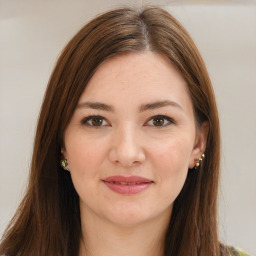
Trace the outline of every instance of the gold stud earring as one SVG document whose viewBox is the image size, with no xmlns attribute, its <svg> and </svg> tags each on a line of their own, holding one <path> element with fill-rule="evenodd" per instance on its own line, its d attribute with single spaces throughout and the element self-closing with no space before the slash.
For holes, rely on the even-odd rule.
<svg viewBox="0 0 256 256">
<path fill-rule="evenodd" d="M 198 160 L 195 166 L 195 170 L 196 169 L 200 166 L 202 162 L 205 157 L 205 156 L 204 152 Z"/>
<path fill-rule="evenodd" d="M 60 164 L 63 169 L 67 171 L 69 171 L 68 167 L 67 169 L 68 164 L 67 159 L 61 159 Z"/>
</svg>

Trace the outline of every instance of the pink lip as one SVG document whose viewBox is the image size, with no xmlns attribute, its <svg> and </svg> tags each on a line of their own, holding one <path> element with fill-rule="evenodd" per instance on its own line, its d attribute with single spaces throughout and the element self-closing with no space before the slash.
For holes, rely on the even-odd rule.
<svg viewBox="0 0 256 256">
<path fill-rule="evenodd" d="M 102 180 L 112 191 L 122 194 L 136 194 L 145 190 L 150 187 L 153 183 L 153 181 L 142 177 L 136 176 L 124 177 L 126 176 L 112 176 L 106 178 Z"/>
</svg>

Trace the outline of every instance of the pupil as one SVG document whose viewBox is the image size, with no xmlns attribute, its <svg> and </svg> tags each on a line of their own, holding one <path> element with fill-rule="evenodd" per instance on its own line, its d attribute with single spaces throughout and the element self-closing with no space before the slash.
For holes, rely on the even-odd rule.
<svg viewBox="0 0 256 256">
<path fill-rule="evenodd" d="M 162 118 L 156 118 L 156 120 L 155 118 L 153 122 L 155 126 L 162 126 L 164 123 L 164 119 Z"/>
<path fill-rule="evenodd" d="M 95 126 L 100 126 L 102 124 L 103 120 L 99 118 L 93 118 L 92 120 L 92 124 Z"/>
</svg>

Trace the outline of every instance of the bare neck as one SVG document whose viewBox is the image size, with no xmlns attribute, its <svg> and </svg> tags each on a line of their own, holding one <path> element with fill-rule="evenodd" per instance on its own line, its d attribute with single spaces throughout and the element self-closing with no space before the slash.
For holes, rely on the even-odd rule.
<svg viewBox="0 0 256 256">
<path fill-rule="evenodd" d="M 90 219 L 86 218 L 86 220 L 82 221 L 82 238 L 80 246 L 79 256 L 116 256 L 114 255 L 123 256 L 157 256 L 164 256 L 164 243 L 166 230 L 169 220 L 167 219 L 158 219 L 145 223 L 140 223 L 139 225 L 129 226 L 119 226 L 112 223 L 108 223 L 94 218 Z"/>
</svg>

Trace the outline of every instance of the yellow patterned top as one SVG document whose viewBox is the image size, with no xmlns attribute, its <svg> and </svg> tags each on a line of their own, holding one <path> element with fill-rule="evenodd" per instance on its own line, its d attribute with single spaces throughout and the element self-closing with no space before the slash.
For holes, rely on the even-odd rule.
<svg viewBox="0 0 256 256">
<path fill-rule="evenodd" d="M 250 255 L 246 253 L 242 250 L 238 248 L 230 247 L 228 247 L 228 251 L 230 256 L 250 256 Z"/>
</svg>

